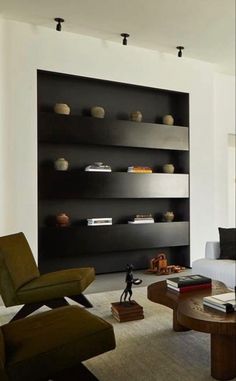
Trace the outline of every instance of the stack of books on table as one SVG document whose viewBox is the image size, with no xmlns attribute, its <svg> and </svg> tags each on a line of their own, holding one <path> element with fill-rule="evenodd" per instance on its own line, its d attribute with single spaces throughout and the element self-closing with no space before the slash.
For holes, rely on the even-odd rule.
<svg viewBox="0 0 236 381">
<path fill-rule="evenodd" d="M 150 167 L 146 166 L 129 166 L 127 172 L 132 173 L 152 173 L 152 169 Z"/>
<path fill-rule="evenodd" d="M 135 320 L 139 320 L 144 318 L 143 309 L 143 307 L 133 300 L 130 304 L 130 302 L 119 302 L 111 303 L 111 311 L 114 318 L 120 322 L 125 322 Z"/>
<path fill-rule="evenodd" d="M 166 280 L 168 289 L 181 293 L 208 288 L 212 287 L 212 279 L 201 275 L 196 274 L 198 275 L 192 275 L 177 277 L 170 278 Z"/>
<path fill-rule="evenodd" d="M 228 313 L 228 312 L 232 312 L 236 311 L 236 299 L 235 292 L 229 292 L 221 294 L 212 296 L 204 297 L 203 300 L 203 305 L 209 307 L 213 308 L 220 311 Z"/>
<path fill-rule="evenodd" d="M 138 224 L 149 223 L 153 223 L 155 222 L 154 219 L 151 214 L 149 214 L 145 215 L 137 214 L 133 220 L 127 222 L 130 224 Z"/>
<path fill-rule="evenodd" d="M 103 218 L 95 218 L 87 219 L 87 225 L 90 226 L 95 226 L 108 225 L 112 225 L 112 218 L 105 217 Z"/>
</svg>

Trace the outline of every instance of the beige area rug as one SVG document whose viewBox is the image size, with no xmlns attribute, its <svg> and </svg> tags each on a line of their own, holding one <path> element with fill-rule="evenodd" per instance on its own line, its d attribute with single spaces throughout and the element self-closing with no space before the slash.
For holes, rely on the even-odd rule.
<svg viewBox="0 0 236 381">
<path fill-rule="evenodd" d="M 111 351 L 85 362 L 85 364 L 94 374 L 101 381 L 209 381 L 214 379 L 210 376 L 210 337 L 206 334 L 192 331 L 177 333 L 172 330 L 172 311 L 168 308 L 151 302 L 146 298 L 147 291 L 147 287 L 135 287 L 133 296 L 136 301 L 143 306 L 145 319 L 129 322 L 119 323 L 112 317 L 110 312 L 111 302 L 119 301 L 121 291 L 114 291 L 102 293 L 90 294 L 88 296 L 94 307 L 89 311 L 109 321 L 114 327 L 117 345 L 115 350 Z M 7 309 L 1 306 L 0 311 L 0 325 L 8 322 L 15 308 Z"/>
</svg>

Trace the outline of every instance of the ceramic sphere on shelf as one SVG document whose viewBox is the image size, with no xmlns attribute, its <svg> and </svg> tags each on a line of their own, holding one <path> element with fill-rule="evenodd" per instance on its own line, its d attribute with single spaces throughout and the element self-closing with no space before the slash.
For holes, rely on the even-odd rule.
<svg viewBox="0 0 236 381">
<path fill-rule="evenodd" d="M 99 106 L 92 106 L 90 112 L 91 110 L 91 116 L 92 116 L 96 118 L 104 118 L 105 116 L 105 111 L 103 107 Z"/>
<path fill-rule="evenodd" d="M 163 214 L 164 218 L 165 221 L 168 222 L 172 222 L 174 219 L 174 215 L 173 211 L 168 211 Z"/>
<path fill-rule="evenodd" d="M 169 125 L 173 125 L 174 123 L 174 119 L 172 115 L 165 115 L 164 117 L 163 115 L 162 121 L 163 119 L 163 124 Z"/>
<path fill-rule="evenodd" d="M 139 111 L 134 111 L 130 113 L 130 119 L 131 121 L 140 122 L 142 121 L 142 113 Z"/>
<path fill-rule="evenodd" d="M 67 213 L 61 213 L 56 216 L 56 220 L 57 226 L 64 227 L 68 226 L 70 223 L 70 219 L 68 215 L 65 214 Z"/>
<path fill-rule="evenodd" d="M 163 172 L 166 173 L 173 174 L 175 169 L 174 165 L 170 163 L 166 163 L 168 164 L 163 165 Z"/>
<path fill-rule="evenodd" d="M 70 113 L 70 108 L 67 104 L 61 103 L 56 103 L 54 106 L 54 112 L 58 114 L 60 114 L 69 115 Z"/>
<path fill-rule="evenodd" d="M 63 158 L 59 158 L 54 162 L 54 166 L 56 170 L 61 171 L 67 171 L 68 169 L 69 164 L 67 160 Z"/>
</svg>

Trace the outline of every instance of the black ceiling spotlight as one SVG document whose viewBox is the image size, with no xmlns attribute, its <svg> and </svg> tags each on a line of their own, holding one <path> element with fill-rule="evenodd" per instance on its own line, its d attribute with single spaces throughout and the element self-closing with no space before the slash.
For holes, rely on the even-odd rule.
<svg viewBox="0 0 236 381">
<path fill-rule="evenodd" d="M 130 35 L 127 33 L 121 33 L 121 35 L 123 38 L 122 44 L 125 45 L 127 45 L 127 39 Z"/>
<path fill-rule="evenodd" d="M 63 23 L 65 20 L 62 18 L 58 17 L 53 19 L 57 22 L 56 29 L 57 31 L 61 31 L 62 26 L 61 23 Z"/>
<path fill-rule="evenodd" d="M 176 48 L 178 51 L 178 57 L 182 57 L 182 50 L 185 48 L 182 46 L 177 46 Z"/>
</svg>

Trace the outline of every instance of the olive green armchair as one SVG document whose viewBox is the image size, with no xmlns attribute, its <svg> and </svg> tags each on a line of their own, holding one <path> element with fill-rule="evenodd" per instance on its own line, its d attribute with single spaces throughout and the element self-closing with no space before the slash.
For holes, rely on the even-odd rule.
<svg viewBox="0 0 236 381">
<path fill-rule="evenodd" d="M 49 380 L 58 381 L 98 381 L 96 377 L 86 368 L 82 362 L 93 357 L 114 349 L 116 344 L 112 325 L 101 318 L 92 314 L 85 309 L 75 305 L 58 308 L 54 310 L 39 313 L 4 325 L 0 327 L 0 381 L 45 381 Z"/>
<path fill-rule="evenodd" d="M 94 268 L 90 267 L 86 268 L 76 268 L 57 271 L 41 275 L 39 271 L 26 238 L 22 232 L 16 234 L 0 237 L 0 293 L 6 307 L 24 304 L 23 306 L 12 319 L 14 320 L 25 317 L 45 305 L 51 308 L 55 308 L 67 305 L 69 304 L 64 297 L 68 297 L 86 307 L 93 307 L 87 299 L 82 293 L 95 278 L 95 273 Z"/>
</svg>

